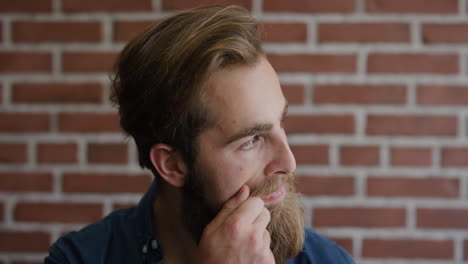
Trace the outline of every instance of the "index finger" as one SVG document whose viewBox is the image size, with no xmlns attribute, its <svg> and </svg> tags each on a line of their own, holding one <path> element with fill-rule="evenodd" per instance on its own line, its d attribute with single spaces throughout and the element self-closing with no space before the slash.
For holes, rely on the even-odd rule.
<svg viewBox="0 0 468 264">
<path fill-rule="evenodd" d="M 245 201 L 246 201 L 250 194 L 250 190 L 248 186 L 247 185 L 243 185 L 239 191 L 231 198 L 224 204 L 222 208 L 217 215 L 210 224 L 213 228 L 215 228 L 224 222 L 225 219 L 236 209 Z"/>
</svg>

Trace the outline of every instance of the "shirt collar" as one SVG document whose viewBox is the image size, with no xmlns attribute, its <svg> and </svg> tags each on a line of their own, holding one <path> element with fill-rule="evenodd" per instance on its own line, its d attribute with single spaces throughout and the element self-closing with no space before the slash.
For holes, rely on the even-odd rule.
<svg viewBox="0 0 468 264">
<path fill-rule="evenodd" d="M 153 247 L 153 251 L 155 249 L 154 246 L 159 244 L 159 240 L 157 239 L 154 225 L 153 206 L 154 202 L 157 197 L 157 183 L 156 179 L 154 179 L 148 190 L 142 198 L 137 206 L 136 211 L 136 225 L 137 236 L 139 240 L 139 244 L 142 246 L 142 250 L 146 246 L 148 251 L 149 247 Z M 161 252 L 161 248 L 158 245 L 157 250 Z"/>
</svg>

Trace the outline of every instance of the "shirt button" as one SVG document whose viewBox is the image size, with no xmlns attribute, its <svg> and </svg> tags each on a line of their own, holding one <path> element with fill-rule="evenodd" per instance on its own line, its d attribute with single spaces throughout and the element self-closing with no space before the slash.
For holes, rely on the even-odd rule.
<svg viewBox="0 0 468 264">
<path fill-rule="evenodd" d="M 153 250 L 156 250 L 158 247 L 158 242 L 156 240 L 152 240 L 151 242 L 151 246 Z"/>
<path fill-rule="evenodd" d="M 148 252 L 148 248 L 147 245 L 144 245 L 142 249 L 143 254 L 146 254 Z"/>
</svg>

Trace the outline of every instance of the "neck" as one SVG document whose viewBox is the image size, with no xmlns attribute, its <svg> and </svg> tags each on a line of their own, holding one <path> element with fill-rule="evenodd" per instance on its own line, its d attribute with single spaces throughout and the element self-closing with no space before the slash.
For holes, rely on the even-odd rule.
<svg viewBox="0 0 468 264">
<path fill-rule="evenodd" d="M 196 244 L 192 236 L 188 231 L 183 220 L 183 203 L 182 190 L 169 185 L 161 181 L 162 187 L 158 191 L 158 196 L 153 206 L 153 210 L 155 229 L 164 251 L 163 263 L 168 264 L 187 263 L 191 263 L 195 256 Z"/>
</svg>

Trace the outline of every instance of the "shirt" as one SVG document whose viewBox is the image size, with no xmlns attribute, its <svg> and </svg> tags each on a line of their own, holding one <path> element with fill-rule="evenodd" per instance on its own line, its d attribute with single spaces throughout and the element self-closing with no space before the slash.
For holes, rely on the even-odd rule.
<svg viewBox="0 0 468 264">
<path fill-rule="evenodd" d="M 127 263 L 157 264 L 162 262 L 164 254 L 163 250 L 155 233 L 152 206 L 157 195 L 156 188 L 156 181 L 154 180 L 149 189 L 136 207 L 115 211 L 100 221 L 90 225 L 77 232 L 70 232 L 56 241 L 49 249 L 49 255 L 45 259 L 45 264 L 56 264 L 60 263 L 75 264 L 81 263 L 92 264 L 99 264 L 110 263 L 114 264 Z M 305 229 L 305 237 L 303 250 L 295 257 L 287 261 L 286 264 L 324 264 L 328 263 L 339 264 L 355 264 L 347 252 L 330 240 L 306 227 Z"/>
</svg>

